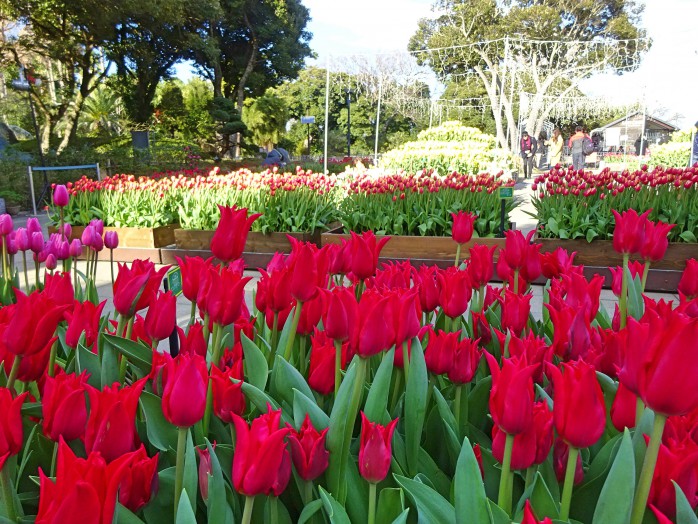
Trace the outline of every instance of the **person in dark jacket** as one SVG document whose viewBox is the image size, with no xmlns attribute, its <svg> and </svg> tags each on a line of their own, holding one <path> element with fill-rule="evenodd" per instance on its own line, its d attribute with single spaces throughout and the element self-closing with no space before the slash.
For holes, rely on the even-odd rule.
<svg viewBox="0 0 698 524">
<path fill-rule="evenodd" d="M 691 166 L 698 162 L 698 121 L 694 124 L 693 135 L 692 152 L 691 157 Z"/>
<path fill-rule="evenodd" d="M 523 164 L 524 178 L 528 178 L 532 176 L 533 165 L 535 156 L 538 146 L 536 139 L 529 135 L 527 131 L 523 131 L 520 143 L 521 156 L 523 160 Z"/>
</svg>

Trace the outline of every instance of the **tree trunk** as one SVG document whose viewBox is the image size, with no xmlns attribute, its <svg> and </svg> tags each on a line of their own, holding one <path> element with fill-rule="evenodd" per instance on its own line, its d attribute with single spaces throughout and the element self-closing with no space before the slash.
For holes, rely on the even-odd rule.
<svg viewBox="0 0 698 524">
<path fill-rule="evenodd" d="M 252 72 L 253 72 L 259 49 L 259 42 L 257 36 L 252 27 L 246 14 L 244 18 L 246 24 L 251 34 L 251 52 L 247 63 L 236 89 L 236 105 L 239 112 L 242 113 L 242 111 L 244 100 L 244 90 L 248 79 Z M 236 133 L 235 144 L 235 156 L 239 158 L 241 147 L 241 133 Z"/>
</svg>

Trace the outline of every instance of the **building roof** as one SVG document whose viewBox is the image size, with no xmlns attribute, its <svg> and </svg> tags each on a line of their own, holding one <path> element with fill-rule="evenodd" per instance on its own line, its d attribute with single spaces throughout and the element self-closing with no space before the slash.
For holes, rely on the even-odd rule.
<svg viewBox="0 0 698 524">
<path fill-rule="evenodd" d="M 648 123 L 652 123 L 667 130 L 672 132 L 678 130 L 677 127 L 664 121 L 646 114 L 646 119 Z M 639 110 L 617 119 L 597 129 L 600 130 L 604 130 L 614 126 L 624 121 L 633 117 L 642 114 Z"/>
</svg>

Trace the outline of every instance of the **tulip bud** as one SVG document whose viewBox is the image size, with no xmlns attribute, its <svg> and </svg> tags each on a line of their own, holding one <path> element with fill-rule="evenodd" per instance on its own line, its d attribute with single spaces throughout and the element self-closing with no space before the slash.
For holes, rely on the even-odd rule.
<svg viewBox="0 0 698 524">
<path fill-rule="evenodd" d="M 145 331 L 148 337 L 158 341 L 168 338 L 175 328 L 176 322 L 176 309 L 177 297 L 170 291 L 159 294 L 156 299 L 151 302 L 145 318 Z"/>
<path fill-rule="evenodd" d="M 54 205 L 60 207 L 64 207 L 68 205 L 69 201 L 69 195 L 67 189 L 65 185 L 60 184 L 55 186 L 53 194 L 53 199 Z"/>
<path fill-rule="evenodd" d="M 83 247 L 80 239 L 74 239 L 70 242 L 69 249 L 69 255 L 73 258 L 77 258 L 82 255 L 82 251 Z"/>
<path fill-rule="evenodd" d="M 162 402 L 163 414 L 170 423 L 178 427 L 187 428 L 194 425 L 203 418 L 206 405 L 206 400 L 208 380 L 208 372 L 205 360 L 197 355 L 182 354 L 167 363 L 167 380 L 163 391 Z"/>
<path fill-rule="evenodd" d="M 10 234 L 13 230 L 13 222 L 11 216 L 8 214 L 2 214 L 0 217 L 0 236 L 6 236 Z"/>
<path fill-rule="evenodd" d="M 34 233 L 42 233 L 42 227 L 37 217 L 31 217 L 27 219 L 26 227 L 29 237 Z"/>
<path fill-rule="evenodd" d="M 199 461 L 198 477 L 200 492 L 203 499 L 206 503 L 208 499 L 209 483 L 213 474 L 210 452 L 208 448 L 200 449 L 201 448 L 196 448 L 199 455 L 200 463 Z"/>
<path fill-rule="evenodd" d="M 359 453 L 359 471 L 362 477 L 370 483 L 375 484 L 384 480 L 390 468 L 392 452 L 392 436 L 399 419 L 394 419 L 386 426 L 371 422 L 362 411 L 361 413 L 362 423 Z"/>
<path fill-rule="evenodd" d="M 30 249 L 30 242 L 28 233 L 25 228 L 17 228 L 15 236 L 15 241 L 19 250 L 25 252 Z"/>
<path fill-rule="evenodd" d="M 298 432 L 294 431 L 289 425 L 288 427 L 293 430 L 289 433 L 289 441 L 293 463 L 299 476 L 306 481 L 312 481 L 322 474 L 327 468 L 329 464 L 329 453 L 325 446 L 326 434 L 330 428 L 325 428 L 322 432 L 318 432 L 311 422 L 308 414 L 306 414 L 303 424 Z"/>
<path fill-rule="evenodd" d="M 104 235 L 104 244 L 106 248 L 112 250 L 117 248 L 119 243 L 118 234 L 116 231 L 106 231 Z"/>
</svg>

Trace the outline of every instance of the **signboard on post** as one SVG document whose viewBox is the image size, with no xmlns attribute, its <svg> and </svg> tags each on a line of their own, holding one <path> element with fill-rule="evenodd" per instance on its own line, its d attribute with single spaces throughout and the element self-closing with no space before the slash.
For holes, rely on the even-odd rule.
<svg viewBox="0 0 698 524">
<path fill-rule="evenodd" d="M 513 199 L 514 192 L 514 188 L 512 187 L 501 187 L 498 189 L 499 193 L 499 198 L 504 200 L 505 199 L 510 200 L 508 199 Z"/>
<path fill-rule="evenodd" d="M 500 223 L 500 238 L 504 238 L 505 225 L 506 219 L 506 206 L 505 201 L 513 199 L 514 193 L 514 188 L 511 186 L 507 187 L 500 187 L 498 191 L 501 204 Z"/>
<path fill-rule="evenodd" d="M 314 124 L 315 122 L 315 116 L 302 116 L 301 119 L 301 124 Z"/>
<path fill-rule="evenodd" d="M 175 296 L 179 296 L 183 290 L 182 277 L 181 270 L 179 266 L 175 266 L 170 269 L 166 274 L 166 289 L 171 291 Z"/>
</svg>

